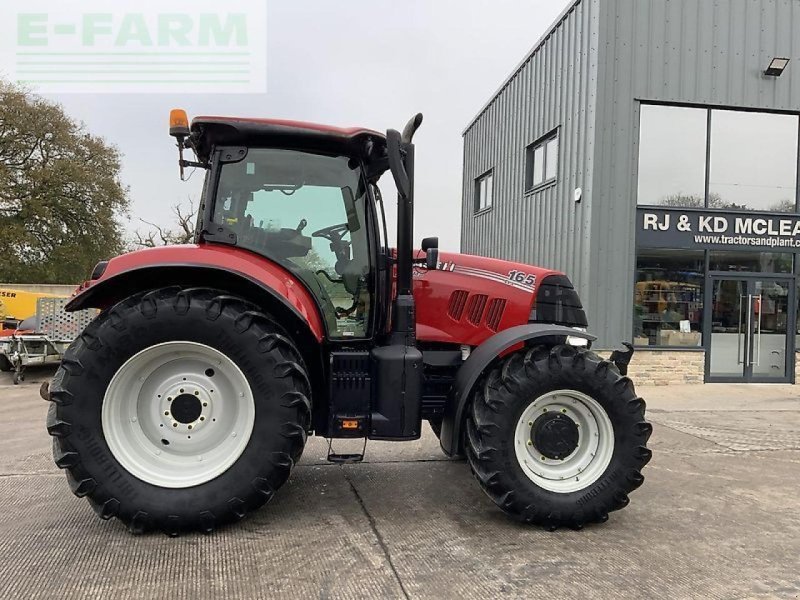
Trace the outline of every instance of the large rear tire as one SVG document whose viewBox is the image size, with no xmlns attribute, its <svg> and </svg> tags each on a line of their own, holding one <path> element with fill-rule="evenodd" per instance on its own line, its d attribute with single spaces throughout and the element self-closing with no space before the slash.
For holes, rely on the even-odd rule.
<svg viewBox="0 0 800 600">
<path fill-rule="evenodd" d="M 266 503 L 286 481 L 295 462 L 300 458 L 310 423 L 310 386 L 301 356 L 281 327 L 245 300 L 212 290 L 168 288 L 132 296 L 101 314 L 70 347 L 51 384 L 47 428 L 53 439 L 55 465 L 65 469 L 70 487 L 77 497 L 86 497 L 101 518 L 119 517 L 134 534 L 157 529 L 171 535 L 190 530 L 210 532 L 220 525 L 237 520 Z"/>
<path fill-rule="evenodd" d="M 628 494 L 643 483 L 642 469 L 652 457 L 646 445 L 653 428 L 644 418 L 645 402 L 636 395 L 631 379 L 621 376 L 613 364 L 586 350 L 567 346 L 539 347 L 512 354 L 491 371 L 474 393 L 467 421 L 467 454 L 473 473 L 488 496 L 503 510 L 514 518 L 554 529 L 561 526 L 579 528 L 588 523 L 606 521 L 610 512 L 623 508 L 629 503 Z"/>
</svg>

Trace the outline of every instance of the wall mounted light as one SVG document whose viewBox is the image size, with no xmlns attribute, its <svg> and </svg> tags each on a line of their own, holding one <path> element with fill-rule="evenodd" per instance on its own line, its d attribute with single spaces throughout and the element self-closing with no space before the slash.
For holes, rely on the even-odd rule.
<svg viewBox="0 0 800 600">
<path fill-rule="evenodd" d="M 773 58 L 770 63 L 769 67 L 764 71 L 764 75 L 774 77 L 780 77 L 783 73 L 791 60 L 787 58 Z"/>
</svg>

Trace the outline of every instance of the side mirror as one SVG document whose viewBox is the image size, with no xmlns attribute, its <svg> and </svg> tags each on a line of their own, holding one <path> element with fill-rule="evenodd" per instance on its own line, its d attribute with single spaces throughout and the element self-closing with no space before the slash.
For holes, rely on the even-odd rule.
<svg viewBox="0 0 800 600">
<path fill-rule="evenodd" d="M 439 242 L 438 237 L 429 237 L 423 239 L 421 243 L 421 247 L 424 252 L 430 249 L 438 249 Z"/>
<path fill-rule="evenodd" d="M 438 268 L 439 258 L 439 253 L 438 248 L 428 248 L 426 251 L 426 268 L 429 270 L 435 270 Z"/>
<path fill-rule="evenodd" d="M 411 181 L 408 175 L 404 159 L 404 150 L 401 138 L 401 134 L 395 130 L 389 129 L 386 136 L 387 151 L 391 173 L 394 179 L 396 188 L 400 197 L 405 200 L 408 200 L 413 190 L 412 189 Z"/>
</svg>

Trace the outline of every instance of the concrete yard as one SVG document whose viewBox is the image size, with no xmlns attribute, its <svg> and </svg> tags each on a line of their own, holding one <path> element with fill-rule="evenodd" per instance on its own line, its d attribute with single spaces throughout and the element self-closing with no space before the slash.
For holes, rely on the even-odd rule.
<svg viewBox="0 0 800 600">
<path fill-rule="evenodd" d="M 551 533 L 511 522 L 483 495 L 465 462 L 446 460 L 427 426 L 422 441 L 409 444 L 369 443 L 365 463 L 341 467 L 325 463 L 326 442 L 313 438 L 291 479 L 272 503 L 243 522 L 210 536 L 191 535 L 173 539 L 161 535 L 131 536 L 119 522 L 98 520 L 86 501 L 72 497 L 63 474 L 50 461 L 50 439 L 43 427 L 47 405 L 39 398 L 35 372 L 17 388 L 4 373 L 0 378 L 0 598 L 346 598 L 559 598 L 798 598 L 800 590 L 800 386 L 726 385 L 641 388 L 655 430 L 650 444 L 655 456 L 644 472 L 646 481 L 627 509 L 613 514 L 607 524 Z"/>
</svg>

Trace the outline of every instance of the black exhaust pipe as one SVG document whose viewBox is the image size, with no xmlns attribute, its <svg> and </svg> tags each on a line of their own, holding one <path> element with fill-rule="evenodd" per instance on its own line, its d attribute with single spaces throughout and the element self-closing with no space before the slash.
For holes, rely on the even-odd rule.
<svg viewBox="0 0 800 600">
<path fill-rule="evenodd" d="M 414 152 L 413 137 L 422 122 L 422 114 L 417 114 L 405 127 L 402 134 L 395 130 L 387 131 L 387 149 L 390 167 L 398 191 L 397 268 L 397 295 L 394 301 L 392 327 L 388 345 L 374 348 L 371 353 L 373 368 L 373 384 L 370 438 L 392 440 L 419 439 L 421 427 L 421 401 L 423 382 L 423 370 L 422 353 L 416 346 L 416 323 L 413 293 L 413 220 L 414 194 Z"/>
<path fill-rule="evenodd" d="M 405 343 L 411 345 L 415 344 L 415 323 L 413 293 L 413 223 L 414 201 L 414 151 L 413 136 L 422 123 L 423 116 L 421 113 L 414 116 L 405 127 L 402 134 L 394 130 L 387 131 L 387 148 L 390 167 L 398 192 L 397 247 L 397 295 L 394 308 L 393 332 L 406 338 Z"/>
</svg>

